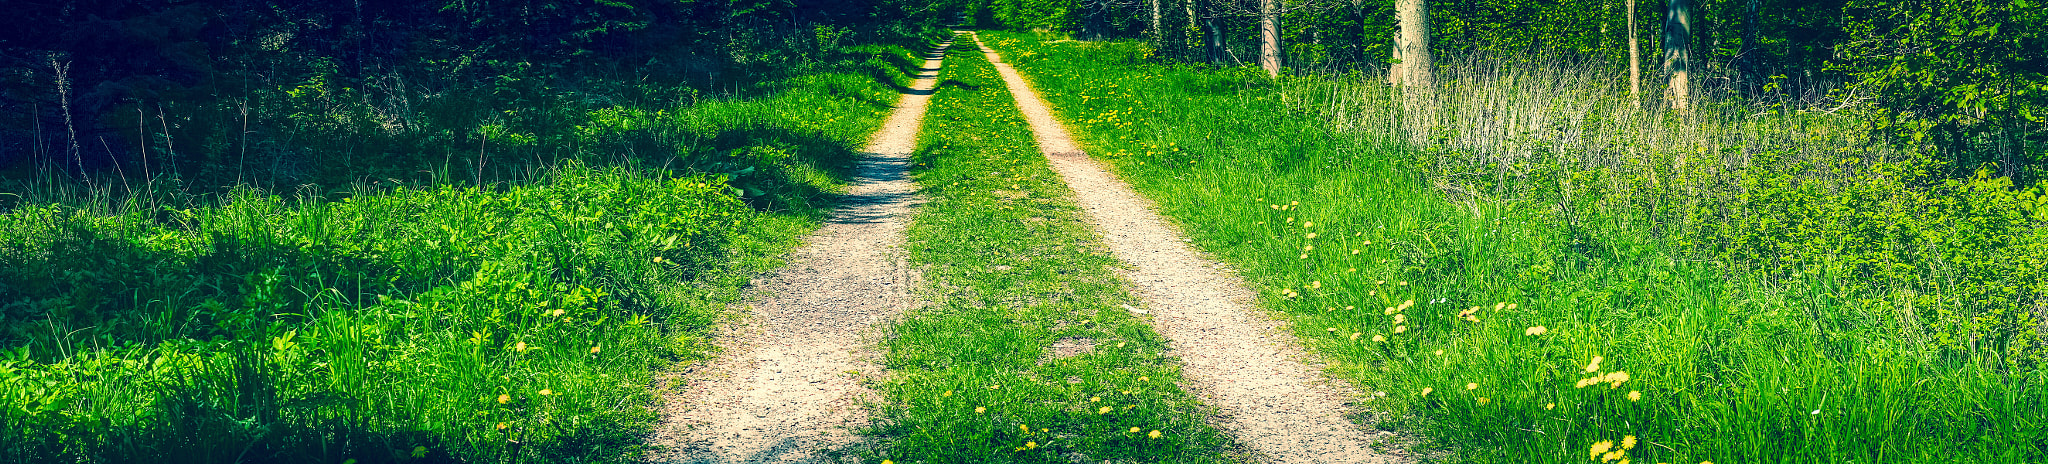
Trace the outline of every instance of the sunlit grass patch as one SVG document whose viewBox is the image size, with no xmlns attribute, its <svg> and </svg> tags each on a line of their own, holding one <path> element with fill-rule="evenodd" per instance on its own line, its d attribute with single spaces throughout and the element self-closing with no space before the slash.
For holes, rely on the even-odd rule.
<svg viewBox="0 0 2048 464">
<path fill-rule="evenodd" d="M 968 40 L 960 40 L 950 50 L 914 159 L 921 194 L 929 198 L 908 229 L 909 262 L 922 269 L 931 305 L 910 312 L 885 343 L 890 377 L 879 385 L 886 398 L 872 433 L 886 441 L 887 457 L 896 462 L 1207 462 L 1223 460 L 1224 439 L 1201 421 L 1196 404 L 1179 387 L 1178 365 L 1163 355 L 1164 341 L 1130 310 L 1139 304 L 1110 269 L 1118 263 L 1098 247 L 1066 188 L 1035 148 L 1026 124 L 994 70 Z"/>
<path fill-rule="evenodd" d="M 2048 374 L 2039 361 L 2041 273 L 2022 270 L 2048 261 L 2042 223 L 2014 200 L 2035 195 L 1988 177 L 1942 179 L 1904 153 L 1838 145 L 1855 122 L 1818 114 L 1764 115 L 1740 124 L 1693 129 L 1652 117 L 1615 126 L 1633 132 L 1568 144 L 1485 116 L 1482 95 L 1521 100 L 1494 102 L 1517 111 L 1559 111 L 1541 102 L 1579 99 L 1569 84 L 1549 92 L 1503 93 L 1478 78 L 1447 85 L 1465 116 L 1438 118 L 1419 150 L 1405 125 L 1371 118 L 1400 113 L 1371 86 L 1346 95 L 1348 81 L 1271 80 L 1248 70 L 1131 63 L 1133 45 L 1105 42 L 1046 44 L 1025 35 L 990 33 L 986 39 L 1021 67 L 1087 147 L 1187 229 L 1198 245 L 1230 261 L 1260 288 L 1264 304 L 1287 315 L 1308 345 L 1333 361 L 1330 372 L 1365 389 L 1383 427 L 1410 432 L 1446 460 L 1480 462 L 1935 462 L 2036 461 L 2048 456 Z M 1742 153 L 1742 140 L 1774 146 Z"/>
</svg>

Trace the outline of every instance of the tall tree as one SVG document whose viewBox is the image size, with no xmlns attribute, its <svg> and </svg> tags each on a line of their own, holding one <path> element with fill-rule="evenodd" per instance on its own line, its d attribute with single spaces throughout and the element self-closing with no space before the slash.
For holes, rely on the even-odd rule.
<svg viewBox="0 0 2048 464">
<path fill-rule="evenodd" d="M 1200 37 L 1196 31 L 1200 30 L 1195 0 L 1184 0 L 1183 4 L 1187 21 L 1187 25 L 1183 37 L 1184 54 L 1182 55 L 1183 59 L 1191 59 L 1195 49 L 1200 48 Z"/>
<path fill-rule="evenodd" d="M 1666 95 L 1670 108 L 1681 111 L 1688 111 L 1691 91 L 1690 85 L 1691 51 L 1690 41 L 1691 37 L 1690 0 L 1670 0 L 1667 5 L 1667 17 L 1664 28 L 1664 41 L 1663 45 L 1665 57 L 1663 68 L 1669 78 Z"/>
<path fill-rule="evenodd" d="M 1162 49 L 1167 48 L 1167 35 L 1164 27 L 1161 0 L 1149 0 L 1150 12 L 1150 17 L 1151 21 L 1149 25 L 1155 48 Z"/>
<path fill-rule="evenodd" d="M 1281 64 L 1279 40 L 1278 11 L 1278 0 L 1260 0 L 1260 33 L 1261 41 L 1260 64 L 1271 77 L 1277 77 Z"/>
<path fill-rule="evenodd" d="M 1398 26 L 1393 53 L 1396 61 L 1389 75 L 1390 84 L 1424 88 L 1433 87 L 1433 68 L 1429 46 L 1428 18 L 1425 0 L 1396 0 Z"/>
<path fill-rule="evenodd" d="M 1757 52 L 1759 25 L 1759 0 L 1747 0 L 1745 7 L 1745 13 L 1744 32 L 1740 49 L 1736 57 L 1737 70 L 1742 83 L 1747 86 L 1753 86 L 1757 80 Z"/>
<path fill-rule="evenodd" d="M 1641 104 L 1641 63 L 1639 41 L 1637 30 L 1636 11 L 1637 0 L 1626 0 L 1626 9 L 1629 79 L 1629 94 L 1634 106 L 1640 108 Z"/>
<path fill-rule="evenodd" d="M 1218 16 L 1215 12 L 1213 0 L 1206 0 L 1210 8 L 1203 17 L 1203 31 L 1206 43 L 1207 61 L 1211 63 L 1221 63 L 1225 54 L 1223 33 L 1218 23 Z"/>
</svg>

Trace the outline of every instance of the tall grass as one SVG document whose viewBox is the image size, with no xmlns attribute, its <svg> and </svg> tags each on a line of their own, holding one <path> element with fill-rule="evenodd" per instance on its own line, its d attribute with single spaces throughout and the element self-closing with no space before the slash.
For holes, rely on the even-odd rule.
<svg viewBox="0 0 2048 464">
<path fill-rule="evenodd" d="M 1433 459 L 1454 462 L 2021 462 L 2048 459 L 2048 371 L 2041 364 L 2048 226 L 2038 192 L 1986 174 L 1949 177 L 1945 168 L 1909 151 L 1882 147 L 1859 133 L 1852 113 L 1707 101 L 1690 117 L 1632 108 L 1607 78 L 1587 70 L 1538 64 L 1449 70 L 1445 85 L 1418 112 L 1373 81 L 1291 79 L 1274 82 L 1244 70 L 1148 64 L 1136 43 L 1046 43 L 1027 36 L 990 34 L 991 41 L 1037 82 L 1094 155 L 1107 160 L 1208 249 L 1243 271 L 1338 375 L 1376 394 L 1366 399 L 1382 427 L 1412 432 Z"/>
<path fill-rule="evenodd" d="M 481 184 L 451 165 L 435 184 L 383 178 L 337 192 L 318 186 L 292 195 L 243 187 L 212 196 L 165 185 L 135 193 L 41 185 L 0 213 L 0 461 L 369 462 L 454 461 L 531 462 L 631 460 L 653 420 L 653 375 L 663 368 L 702 356 L 701 338 L 748 281 L 821 220 L 866 135 L 878 126 L 905 68 L 886 66 L 875 73 L 843 72 L 798 76 L 762 98 L 681 103 L 665 107 L 606 106 L 551 123 L 551 130 L 579 134 L 584 159 L 532 162 L 514 182 Z"/>
</svg>

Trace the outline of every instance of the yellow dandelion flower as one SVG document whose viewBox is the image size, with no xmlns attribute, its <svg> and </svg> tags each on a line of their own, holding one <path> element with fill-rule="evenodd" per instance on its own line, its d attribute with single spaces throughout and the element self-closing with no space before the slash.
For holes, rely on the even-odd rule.
<svg viewBox="0 0 2048 464">
<path fill-rule="evenodd" d="M 509 427 L 508 423 L 504 422 L 500 422 L 496 424 L 496 430 L 503 430 Z"/>
<path fill-rule="evenodd" d="M 1623 383 L 1631 379 L 1630 375 L 1624 371 L 1616 371 L 1603 376 L 1601 381 L 1606 382 L 1611 384 L 1610 388 L 1616 388 Z"/>
<path fill-rule="evenodd" d="M 953 396 L 954 392 L 953 390 L 948 390 L 942 394 L 942 397 L 949 397 Z"/>
<path fill-rule="evenodd" d="M 1493 309 L 1498 310 L 1500 310 L 1506 307 L 1506 303 L 1504 302 L 1499 302 L 1501 303 L 1497 303 Z"/>
<path fill-rule="evenodd" d="M 1637 442 L 1637 438 L 1632 435 L 1626 435 L 1621 443 L 1622 450 L 1628 450 L 1633 449 Z"/>
<path fill-rule="evenodd" d="M 1305 238 L 1309 239 L 1313 239 L 1318 237 L 1318 234 L 1314 233 L 1309 233 L 1305 235 Z"/>
<path fill-rule="evenodd" d="M 592 346 L 590 350 L 590 353 L 594 355 L 599 354 L 601 350 L 601 346 Z"/>
<path fill-rule="evenodd" d="M 1395 327 L 1393 332 L 1397 334 L 1404 333 L 1408 328 L 1404 325 Z"/>
<path fill-rule="evenodd" d="M 1141 376 L 1136 379 L 1141 382 L 1147 382 L 1150 380 L 1148 376 Z"/>
<path fill-rule="evenodd" d="M 1105 406 L 1099 408 L 1097 412 L 1099 414 L 1106 414 L 1112 411 L 1112 407 Z"/>
<path fill-rule="evenodd" d="M 1625 452 L 1621 450 L 1614 450 L 1603 454 L 1601 458 L 1602 463 L 1607 462 L 1625 459 Z"/>
<path fill-rule="evenodd" d="M 1331 332 L 1333 333 L 1338 331 L 1340 329 L 1333 327 L 1328 327 L 1327 329 L 1326 327 L 1326 332 Z"/>
<path fill-rule="evenodd" d="M 1469 383 L 1465 386 L 1467 390 L 1475 390 L 1480 386 L 1476 383 Z"/>
<path fill-rule="evenodd" d="M 1556 403 L 1547 403 L 1544 408 L 1546 410 L 1552 410 L 1556 407 Z"/>
<path fill-rule="evenodd" d="M 555 393 L 550 389 L 541 389 L 538 393 L 543 396 L 553 395 Z"/>
<path fill-rule="evenodd" d="M 505 404 L 509 402 L 512 398 L 507 394 L 501 394 L 496 398 L 497 402 L 501 404 Z"/>
<path fill-rule="evenodd" d="M 1314 223 L 1313 221 L 1306 221 L 1303 223 L 1303 227 L 1306 228 L 1313 227 Z"/>
<path fill-rule="evenodd" d="M 985 407 L 977 407 L 976 406 L 975 411 L 978 414 L 987 412 Z"/>
<path fill-rule="evenodd" d="M 1591 373 L 1598 371 L 1601 363 L 1604 361 L 1604 357 L 1600 356 L 1594 356 L 1589 364 L 1584 368 L 1584 372 Z"/>
<path fill-rule="evenodd" d="M 1362 336 L 1362 333 L 1355 333 L 1357 332 L 1353 333 L 1349 336 L 1349 340 L 1355 341 L 1356 340 Z"/>
<path fill-rule="evenodd" d="M 1627 396 L 1631 402 L 1640 400 L 1642 395 L 1640 391 L 1630 391 Z"/>
<path fill-rule="evenodd" d="M 1305 254 L 1301 254 L 1298 259 L 1307 259 L 1309 255 Z"/>
<path fill-rule="evenodd" d="M 1146 435 L 1152 439 L 1158 439 L 1163 436 L 1160 430 L 1152 430 Z"/>
<path fill-rule="evenodd" d="M 1099 396 L 1097 397 L 1091 397 L 1090 402 L 1100 402 L 1101 398 Z"/>
<path fill-rule="evenodd" d="M 1530 336 L 1538 336 L 1547 333 L 1547 328 L 1543 326 L 1532 326 L 1525 330 L 1525 335 Z"/>
<path fill-rule="evenodd" d="M 1030 433 L 1031 431 L 1030 427 L 1028 425 L 1024 424 L 1020 424 L 1019 426 L 1022 431 L 1026 433 Z"/>
<path fill-rule="evenodd" d="M 1590 449 L 1589 458 L 1598 458 L 1613 447 L 1614 443 L 1611 441 L 1602 441 L 1594 443 Z"/>
<path fill-rule="evenodd" d="M 1391 315 L 1395 314 L 1401 310 L 1395 307 L 1389 307 L 1384 309 L 1383 313 L 1387 315 Z"/>
<path fill-rule="evenodd" d="M 1028 449 L 1034 449 L 1039 446 L 1033 441 L 1027 441 L 1025 448 Z"/>
<path fill-rule="evenodd" d="M 1422 396 L 1426 396 L 1434 391 L 1432 387 L 1426 387 L 1422 389 L 1420 395 Z"/>
<path fill-rule="evenodd" d="M 1133 427 L 1127 432 L 1132 433 L 1138 433 L 1142 430 L 1138 427 Z"/>
<path fill-rule="evenodd" d="M 1372 341 L 1377 342 L 1384 342 L 1388 340 L 1384 335 L 1380 335 L 1376 334 L 1372 339 Z"/>
<path fill-rule="evenodd" d="M 1393 320 L 1397 324 L 1401 324 L 1406 322 L 1407 318 L 1404 314 L 1395 314 Z"/>
<path fill-rule="evenodd" d="M 1415 303 L 1414 299 L 1410 299 L 1405 301 L 1398 306 L 1399 310 L 1404 310 L 1412 307 Z M 1406 285 L 1405 281 L 1400 284 L 1402 285 Z"/>
<path fill-rule="evenodd" d="M 1507 305 L 1505 309 L 1510 310 L 1514 310 L 1518 308 L 1518 304 L 1512 303 L 1511 303 Z"/>
<path fill-rule="evenodd" d="M 528 345 L 522 341 L 515 343 L 513 348 L 515 352 L 522 352 L 522 353 L 528 349 Z"/>
<path fill-rule="evenodd" d="M 891 460 L 886 460 L 886 459 L 880 464 L 896 464 Z"/>
</svg>

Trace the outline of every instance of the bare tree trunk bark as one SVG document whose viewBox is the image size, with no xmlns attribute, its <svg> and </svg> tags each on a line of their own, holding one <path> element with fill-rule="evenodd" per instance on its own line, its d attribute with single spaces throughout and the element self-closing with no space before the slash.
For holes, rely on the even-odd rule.
<svg viewBox="0 0 2048 464">
<path fill-rule="evenodd" d="M 1425 0 L 1397 0 L 1398 35 L 1396 42 L 1396 55 L 1400 61 L 1397 65 L 1398 77 L 1393 84 L 1410 87 L 1429 88 L 1433 86 L 1433 68 L 1429 46 L 1428 20 Z"/>
<path fill-rule="evenodd" d="M 1637 0 L 1626 0 L 1627 20 L 1627 38 L 1629 58 L 1629 95 L 1635 107 L 1641 108 L 1641 64 L 1639 41 L 1636 24 L 1636 8 Z"/>
<path fill-rule="evenodd" d="M 1151 30 L 1152 40 L 1156 50 L 1166 48 L 1168 35 L 1166 33 L 1163 22 L 1161 0 L 1149 0 L 1151 22 L 1149 25 Z"/>
<path fill-rule="evenodd" d="M 1260 19 L 1261 45 L 1260 62 L 1262 67 L 1266 70 L 1270 77 L 1277 77 L 1281 66 L 1279 41 L 1277 0 L 1261 0 Z"/>
<path fill-rule="evenodd" d="M 1667 96 L 1670 108 L 1683 112 L 1689 111 L 1691 54 L 1690 49 L 1691 22 L 1690 20 L 1690 0 L 1670 0 L 1668 4 L 1663 46 L 1665 55 L 1664 70 L 1669 77 Z"/>
</svg>

